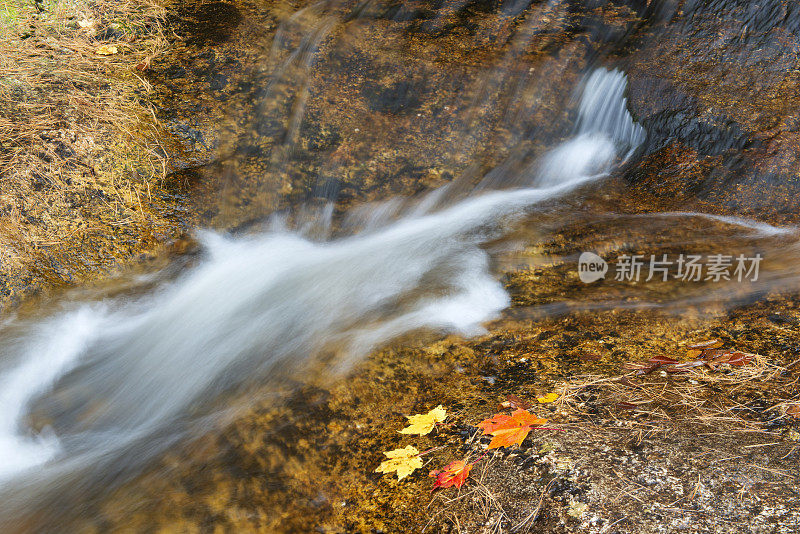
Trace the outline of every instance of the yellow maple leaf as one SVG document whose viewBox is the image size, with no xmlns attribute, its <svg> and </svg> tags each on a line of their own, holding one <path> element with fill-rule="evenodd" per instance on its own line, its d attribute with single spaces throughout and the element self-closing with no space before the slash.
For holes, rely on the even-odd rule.
<svg viewBox="0 0 800 534">
<path fill-rule="evenodd" d="M 409 425 L 398 432 L 404 434 L 410 434 L 425 435 L 431 432 L 437 422 L 442 422 L 446 417 L 446 410 L 440 405 L 425 414 L 419 414 L 408 416 Z"/>
<path fill-rule="evenodd" d="M 100 45 L 96 50 L 96 54 L 101 55 L 113 55 L 118 53 L 117 47 L 112 45 Z"/>
<path fill-rule="evenodd" d="M 388 459 L 382 462 L 374 472 L 387 473 L 396 472 L 399 481 L 410 474 L 415 470 L 422 467 L 423 463 L 418 450 L 414 447 L 410 445 L 402 449 L 397 449 L 383 453 Z"/>
<path fill-rule="evenodd" d="M 541 397 L 537 397 L 537 401 L 540 403 L 551 403 L 555 401 L 559 398 L 559 394 L 554 392 L 553 392 Z"/>
</svg>

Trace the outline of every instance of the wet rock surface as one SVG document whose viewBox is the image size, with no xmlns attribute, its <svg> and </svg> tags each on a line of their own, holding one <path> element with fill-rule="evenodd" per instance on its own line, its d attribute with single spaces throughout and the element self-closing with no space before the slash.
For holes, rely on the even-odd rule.
<svg viewBox="0 0 800 534">
<path fill-rule="evenodd" d="M 720 1 L 688 3 L 660 11 L 659 18 L 638 36 L 640 47 L 620 60 L 631 76 L 630 101 L 632 110 L 649 132 L 649 139 L 644 152 L 645 166 L 650 161 L 661 167 L 661 178 L 651 185 L 641 173 L 631 172 L 631 179 L 655 191 L 661 183 L 673 184 L 660 189 L 664 195 L 679 194 L 682 202 L 700 199 L 733 210 L 793 221 L 797 212 L 796 199 L 797 140 L 794 113 L 798 79 L 796 50 L 798 13 L 794 5 L 778 1 L 752 3 Z"/>
<path fill-rule="evenodd" d="M 600 3 L 590 5 L 562 2 L 509 5 L 501 3 L 340 3 L 321 8 L 308 5 L 289 18 L 284 5 L 237 3 L 242 19 L 231 26 L 227 39 L 210 47 L 186 34 L 170 53 L 153 64 L 150 79 L 157 91 L 161 116 L 174 141 L 172 183 L 201 183 L 191 191 L 207 214 L 205 223 L 229 228 L 263 217 L 264 213 L 304 203 L 336 200 L 340 213 L 355 203 L 430 190 L 466 172 L 479 178 L 515 153 L 521 156 L 514 164 L 522 170 L 534 155 L 570 132 L 570 115 L 554 116 L 553 110 L 568 108 L 572 93 L 590 59 L 607 52 L 640 21 L 635 14 L 643 7 Z M 192 4 L 184 12 L 203 11 L 202 3 Z M 177 28 L 191 28 L 192 15 Z"/>
<path fill-rule="evenodd" d="M 93 504 L 93 521 L 77 520 L 87 530 L 112 528 L 286 532 L 728 532 L 794 530 L 798 525 L 796 420 L 781 408 L 794 394 L 798 310 L 789 293 L 760 303 L 751 295 L 739 303 L 676 316 L 658 309 L 588 311 L 585 303 L 632 302 L 675 298 L 675 286 L 656 286 L 635 297 L 619 283 L 592 290 L 578 282 L 567 259 L 581 247 L 606 242 L 607 251 L 672 252 L 623 233 L 576 211 L 573 225 L 547 237 L 547 221 L 517 237 L 536 246 L 500 269 L 515 305 L 482 337 L 472 340 L 426 334 L 380 350 L 344 378 L 299 380 L 284 403 L 265 402 L 252 407 L 227 426 L 169 454 L 146 475 Z M 175 10 L 180 43 L 148 74 L 159 96 L 159 113 L 174 141 L 171 187 L 191 196 L 205 225 L 242 226 L 274 209 L 337 198 L 340 212 L 360 202 L 432 189 L 467 171 L 478 178 L 514 152 L 542 153 L 546 140 L 567 136 L 571 117 L 552 118 L 552 109 L 569 109 L 570 91 L 591 59 L 605 55 L 630 74 L 629 106 L 648 131 L 647 143 L 605 195 L 594 195 L 594 208 L 636 213 L 677 208 L 752 214 L 781 221 L 794 220 L 794 8 L 783 3 L 708 3 L 568 2 L 508 4 L 495 2 L 371 4 L 302 12 L 287 25 L 284 6 L 200 1 Z M 553 390 L 573 392 L 560 403 L 536 408 L 559 429 L 534 432 L 519 449 L 490 453 L 461 492 L 430 494 L 427 470 L 482 449 L 474 423 L 498 411 L 498 403 L 510 394 L 530 399 Z M 747 385 L 699 377 L 655 375 L 609 389 L 603 380 L 619 375 L 624 362 L 677 351 L 681 343 L 715 337 L 764 356 L 778 373 L 755 376 Z M 373 472 L 383 452 L 410 442 L 396 433 L 407 416 L 442 403 L 452 415 L 447 425 L 417 443 L 420 448 L 443 446 L 420 473 L 401 483 Z M 485 66 L 504 62 L 511 71 L 528 70 L 537 83 Z M 293 61 L 295 47 L 317 50 L 314 61 Z M 275 65 L 284 65 L 284 76 L 270 77 Z M 509 128 L 508 116 L 525 117 Z"/>
<path fill-rule="evenodd" d="M 436 341 L 408 340 L 379 352 L 342 380 L 300 384 L 281 407 L 268 401 L 247 411 L 227 428 L 169 456 L 147 476 L 115 493 L 97 510 L 98 528 L 193 530 L 210 526 L 240 531 L 323 532 L 448 532 L 460 529 L 472 532 L 654 532 L 688 530 L 698 532 L 770 532 L 776 529 L 793 530 L 800 519 L 795 481 L 798 465 L 797 419 L 772 407 L 795 395 L 793 370 L 741 384 L 720 382 L 715 375 L 630 377 L 628 384 L 609 389 L 601 377 L 615 375 L 626 360 L 678 352 L 675 340 L 716 337 L 745 350 L 757 351 L 782 368 L 796 360 L 797 330 L 778 327 L 767 316 L 769 309 L 779 307 L 783 316 L 799 318 L 797 300 L 780 298 L 711 317 L 673 319 L 656 312 L 575 313 L 539 321 L 499 321 L 488 335 L 469 341 L 453 337 Z M 473 425 L 497 411 L 508 394 L 531 400 L 553 390 L 565 393 L 561 402 L 531 408 L 559 430 L 534 430 L 520 447 L 492 452 L 475 466 L 471 481 L 461 490 L 431 494 L 427 471 L 469 454 L 479 458 L 487 442 Z M 422 471 L 403 481 L 374 473 L 382 452 L 411 443 L 421 449 L 443 447 L 431 453 Z M 448 422 L 428 436 L 416 439 L 398 434 L 408 414 L 423 412 L 440 403 L 448 407 Z M 559 387 L 580 382 L 584 385 L 570 392 Z M 581 358 L 589 352 L 599 358 Z"/>
<path fill-rule="evenodd" d="M 254 2 L 177 2 L 169 10 L 176 37 L 168 54 L 155 59 L 146 72 L 172 165 L 164 190 L 188 205 L 186 219 L 195 224 L 242 230 L 274 210 L 337 199 L 337 214 L 366 201 L 427 191 L 465 174 L 476 182 L 501 162 L 522 174 L 534 157 L 571 132 L 574 110 L 568 103 L 588 64 L 598 57 L 629 72 L 629 107 L 649 132 L 645 147 L 605 187 L 574 200 L 571 226 L 541 216 L 512 237 L 529 245 L 496 266 L 515 305 L 481 337 L 468 340 L 428 332 L 383 348 L 343 377 L 298 377 L 280 392 L 286 402 L 251 402 L 263 392 L 255 385 L 245 399 L 225 399 L 233 406 L 245 406 L 233 421 L 164 455 L 149 472 L 103 496 L 64 509 L 79 530 L 290 532 L 769 532 L 798 530 L 798 422 L 785 409 L 794 400 L 800 313 L 793 293 L 750 293 L 679 313 L 665 304 L 705 290 L 654 284 L 637 293 L 624 284 L 583 285 L 576 278 L 573 258 L 586 246 L 610 254 L 679 252 L 687 242 L 705 253 L 720 245 L 718 229 L 665 222 L 648 236 L 639 225 L 604 226 L 604 216 L 611 211 L 630 215 L 674 209 L 746 214 L 781 222 L 796 221 L 796 8 L 785 2 L 465 2 L 416 2 L 338 5 L 292 13 L 305 6 Z M 489 454 L 475 469 L 472 481 L 460 492 L 431 493 L 427 471 L 469 453 L 479 457 L 487 440 L 478 436 L 474 424 L 494 413 L 508 394 L 530 399 L 552 391 L 564 391 L 563 402 L 535 407 L 559 429 L 536 431 L 517 449 Z M 679 351 L 682 343 L 711 338 L 765 357 L 748 384 L 719 374 L 633 377 L 626 383 L 612 382 L 626 362 Z M 423 470 L 403 482 L 374 473 L 382 452 L 411 442 L 397 433 L 406 417 L 442 403 L 451 414 L 446 425 L 418 442 L 419 448 L 439 447 Z M 678 226 L 687 230 L 665 245 L 651 239 Z M 714 243 L 696 237 L 706 229 Z M 724 234 L 737 247 L 741 238 Z"/>
<path fill-rule="evenodd" d="M 589 61 L 605 56 L 628 73 L 630 108 L 649 134 L 639 155 L 644 161 L 628 170 L 628 180 L 675 207 L 677 201 L 717 211 L 734 210 L 784 221 L 794 220 L 796 149 L 794 111 L 796 17 L 792 7 L 776 1 L 756 9 L 733 2 L 720 6 L 639 3 L 567 2 L 520 4 L 370 4 L 365 8 L 341 3 L 320 12 L 308 7 L 288 22 L 280 4 L 191 2 L 174 12 L 177 40 L 171 53 L 154 62 L 149 78 L 158 92 L 160 116 L 173 136 L 173 184 L 204 183 L 191 189 L 211 225 L 235 226 L 300 202 L 338 198 L 340 210 L 355 202 L 413 193 L 445 183 L 480 162 L 473 172 L 478 176 L 515 152 L 567 133 L 569 116 L 557 122 L 549 111 L 562 108 Z M 531 69 L 529 82 L 512 70 Z M 298 44 L 315 57 L 295 56 Z M 212 13 L 215 23 L 202 25 L 197 21 Z M 511 128 L 505 118 L 520 117 Z M 648 166 L 659 167 L 656 180 Z"/>
</svg>

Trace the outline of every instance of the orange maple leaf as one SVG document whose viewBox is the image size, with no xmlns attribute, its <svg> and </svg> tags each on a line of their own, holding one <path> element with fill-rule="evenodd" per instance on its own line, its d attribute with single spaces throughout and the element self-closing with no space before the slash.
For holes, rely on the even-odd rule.
<svg viewBox="0 0 800 534">
<path fill-rule="evenodd" d="M 493 438 L 489 444 L 488 449 L 510 446 L 514 444 L 521 445 L 527 435 L 530 431 L 532 427 L 528 426 L 523 426 L 519 427 L 507 429 L 502 429 L 492 433 Z"/>
<path fill-rule="evenodd" d="M 477 424 L 476 427 L 483 429 L 483 435 L 487 435 L 492 434 L 496 430 L 502 428 L 512 422 L 513 420 L 511 416 L 503 414 L 496 414 L 496 415 Z"/>
<path fill-rule="evenodd" d="M 443 470 L 435 470 L 430 472 L 428 476 L 437 478 L 431 491 L 439 488 L 443 488 L 452 487 L 461 488 L 468 477 L 472 467 L 473 463 L 468 463 L 462 460 L 456 460 L 447 465 Z"/>
<path fill-rule="evenodd" d="M 533 426 L 538 426 L 546 423 L 547 419 L 540 418 L 526 410 L 518 409 L 509 416 L 502 414 L 496 414 L 491 418 L 483 421 L 476 426 L 483 429 L 483 435 L 492 435 L 493 438 L 488 447 L 490 449 L 510 446 L 514 444 L 521 445 Z"/>
</svg>

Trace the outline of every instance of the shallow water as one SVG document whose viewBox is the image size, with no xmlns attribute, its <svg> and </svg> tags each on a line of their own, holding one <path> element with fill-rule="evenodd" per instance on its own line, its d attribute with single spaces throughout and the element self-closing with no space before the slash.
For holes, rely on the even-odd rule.
<svg viewBox="0 0 800 534">
<path fill-rule="evenodd" d="M 386 221 L 376 218 L 354 235 L 314 242 L 295 231 L 278 229 L 237 238 L 207 232 L 201 235 L 205 258 L 186 273 L 135 299 L 105 299 L 100 303 L 67 302 L 65 311 L 27 322 L 10 321 L 4 341 L 5 380 L 3 440 L 7 463 L 3 475 L 4 507 L 12 512 L 48 495 L 89 484 L 96 491 L 97 477 L 110 484 L 132 473 L 187 432 L 199 432 L 226 412 L 214 406 L 214 399 L 254 381 L 281 381 L 331 350 L 340 355 L 329 363 L 334 371 L 346 370 L 355 359 L 398 336 L 422 328 L 473 334 L 510 304 L 508 295 L 489 270 L 490 258 L 480 245 L 498 237 L 530 207 L 567 194 L 606 175 L 618 154 L 628 154 L 642 138 L 623 106 L 624 74 L 598 68 L 584 86 L 576 134 L 531 167 L 527 186 L 502 190 L 481 188 L 474 194 L 446 203 L 438 190 Z M 42 410 L 51 424 L 33 435 L 25 428 L 29 408 Z"/>
<path fill-rule="evenodd" d="M 481 67 L 451 68 L 444 81 L 464 85 L 461 91 L 433 99 L 437 83 L 416 76 L 405 86 L 388 74 L 359 93 L 384 120 L 369 132 L 350 126 L 337 150 L 320 148 L 314 156 L 326 160 L 317 175 L 305 176 L 312 198 L 289 199 L 292 209 L 269 215 L 278 204 L 254 201 L 231 221 L 244 224 L 237 233 L 198 229 L 201 253 L 195 264 L 174 275 L 161 275 L 123 296 L 100 296 L 86 302 L 65 297 L 52 308 L 22 318 L 8 318 L 0 334 L 0 451 L 7 460 L 0 468 L 0 524 L 20 529 L 19 518 L 59 525 L 59 514 L 85 497 L 94 498 L 143 473 L 160 454 L 224 424 L 248 406 L 228 402 L 255 386 L 278 397 L 310 368 L 337 377 L 370 352 L 399 337 L 420 331 L 475 335 L 512 305 L 512 290 L 497 275 L 511 269 L 536 271 L 538 262 L 551 265 L 572 284 L 567 292 L 529 295 L 515 303 L 513 313 L 530 317 L 554 316 L 575 309 L 661 308 L 675 311 L 748 302 L 773 289 L 797 285 L 797 229 L 739 216 L 674 210 L 653 214 L 624 209 L 625 188 L 613 179 L 636 160 L 649 134 L 628 112 L 625 74 L 584 51 L 567 47 L 529 68 L 522 68 L 527 49 L 554 32 L 555 19 L 568 8 L 556 1 L 498 14 L 499 20 L 475 31 L 485 38 L 498 28 L 516 28 L 504 47 Z M 227 190 L 246 182 L 257 200 L 287 188 L 303 161 L 305 119 L 324 113 L 314 107 L 319 61 L 345 61 L 377 20 L 404 21 L 404 6 L 386 14 L 370 2 L 344 23 L 340 5 L 319 2 L 283 19 L 271 42 L 244 126 L 230 138 L 232 155 L 220 172 Z M 613 280 L 613 269 L 604 281 L 585 285 L 577 279 L 577 259 L 582 251 L 594 251 L 616 267 L 624 254 L 641 254 L 646 273 L 651 255 L 714 254 L 766 258 L 756 281 Z M 427 157 L 454 171 L 454 179 L 415 195 L 379 195 L 375 202 L 342 202 L 349 180 L 368 190 L 371 169 L 366 164 L 353 179 L 352 167 L 406 141 L 424 153 L 427 143 L 416 136 L 446 126 L 431 133 Z M 468 16 L 457 4 L 433 16 L 407 19 L 414 32 L 443 33 L 454 18 Z M 426 122 L 424 99 L 434 100 L 437 114 L 455 109 L 446 119 Z M 600 42 L 613 48 L 616 39 L 606 36 Z"/>
</svg>

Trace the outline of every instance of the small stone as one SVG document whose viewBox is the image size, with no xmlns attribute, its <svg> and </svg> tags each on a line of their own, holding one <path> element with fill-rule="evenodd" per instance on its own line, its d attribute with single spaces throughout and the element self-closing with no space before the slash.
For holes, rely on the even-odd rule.
<svg viewBox="0 0 800 534">
<path fill-rule="evenodd" d="M 587 511 L 588 507 L 588 504 L 577 501 L 571 501 L 568 509 L 567 514 L 575 518 L 579 518 L 583 513 Z"/>
</svg>

